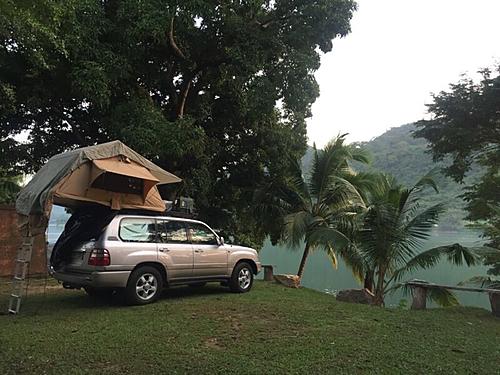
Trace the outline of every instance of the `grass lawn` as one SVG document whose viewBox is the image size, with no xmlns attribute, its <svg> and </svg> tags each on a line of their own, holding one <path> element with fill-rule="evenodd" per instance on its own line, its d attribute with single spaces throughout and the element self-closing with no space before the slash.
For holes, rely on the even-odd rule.
<svg viewBox="0 0 500 375">
<path fill-rule="evenodd" d="M 123 307 L 116 302 L 100 303 L 87 298 L 83 292 L 49 288 L 46 295 L 29 296 L 19 317 L 0 315 L 0 374 L 69 373 L 143 373 L 243 373 L 364 374 L 378 373 L 425 374 L 500 374 L 500 319 L 493 317 L 489 311 L 475 308 L 452 308 L 421 311 L 394 310 L 336 302 L 332 296 L 306 289 L 294 290 L 269 283 L 257 282 L 250 293 L 239 295 L 230 293 L 216 284 L 199 289 L 183 287 L 169 290 L 159 302 L 149 306 Z M 0 300 L 4 312 L 6 299 Z"/>
</svg>

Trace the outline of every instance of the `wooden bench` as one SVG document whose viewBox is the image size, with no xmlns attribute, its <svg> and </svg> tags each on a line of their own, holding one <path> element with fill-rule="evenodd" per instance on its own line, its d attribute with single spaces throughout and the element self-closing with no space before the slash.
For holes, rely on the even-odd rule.
<svg viewBox="0 0 500 375">
<path fill-rule="evenodd" d="M 495 317 L 500 317 L 500 289 L 477 288 L 441 285 L 419 280 L 414 280 L 405 283 L 406 285 L 411 287 L 413 299 L 412 302 L 411 309 L 417 310 L 426 309 L 427 291 L 432 288 L 436 288 L 450 290 L 464 291 L 481 292 L 488 293 L 490 301 L 492 313 Z"/>
</svg>

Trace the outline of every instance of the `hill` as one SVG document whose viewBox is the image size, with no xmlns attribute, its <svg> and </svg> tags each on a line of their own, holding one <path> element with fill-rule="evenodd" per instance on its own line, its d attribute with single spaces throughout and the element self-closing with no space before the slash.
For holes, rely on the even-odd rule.
<svg viewBox="0 0 500 375">
<path fill-rule="evenodd" d="M 436 194 L 430 190 L 423 200 L 425 206 L 441 202 L 446 203 L 447 209 L 440 222 L 441 228 L 455 230 L 463 228 L 465 223 L 464 218 L 466 214 L 463 201 L 459 196 L 464 193 L 463 187 L 474 182 L 480 174 L 480 170 L 476 168 L 467 176 L 465 185 L 460 185 L 442 174 L 441 169 L 445 166 L 446 162 L 433 162 L 431 155 L 427 153 L 427 143 L 424 139 L 412 137 L 412 133 L 415 127 L 412 123 L 398 127 L 392 128 L 381 135 L 367 142 L 355 143 L 360 147 L 364 148 L 371 154 L 372 160 L 371 165 L 367 168 L 358 164 L 352 166 L 358 170 L 379 171 L 391 174 L 402 184 L 406 186 L 412 186 L 425 174 L 434 170 L 434 178 L 438 186 L 440 193 Z M 309 169 L 312 162 L 312 148 L 308 148 L 303 160 L 305 170 Z"/>
</svg>

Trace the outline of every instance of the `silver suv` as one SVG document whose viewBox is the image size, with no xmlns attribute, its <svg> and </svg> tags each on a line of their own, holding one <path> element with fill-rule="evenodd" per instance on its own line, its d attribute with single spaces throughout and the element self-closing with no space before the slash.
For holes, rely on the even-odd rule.
<svg viewBox="0 0 500 375">
<path fill-rule="evenodd" d="M 89 295 L 105 295 L 116 290 L 124 291 L 127 302 L 131 304 L 146 304 L 155 301 L 159 296 L 163 288 L 184 283 L 193 286 L 203 286 L 207 282 L 220 282 L 234 292 L 243 293 L 251 289 L 254 277 L 261 269 L 261 264 L 256 250 L 247 247 L 224 244 L 224 239 L 216 234 L 211 228 L 201 221 L 165 216 L 120 215 L 112 217 L 102 225 L 95 225 L 96 217 L 91 223 L 96 226 L 93 234 L 82 235 L 76 223 L 68 223 L 59 241 L 59 257 L 56 262 L 52 257 L 53 276 L 67 288 L 84 288 Z M 88 224 L 79 228 L 89 228 Z"/>
</svg>

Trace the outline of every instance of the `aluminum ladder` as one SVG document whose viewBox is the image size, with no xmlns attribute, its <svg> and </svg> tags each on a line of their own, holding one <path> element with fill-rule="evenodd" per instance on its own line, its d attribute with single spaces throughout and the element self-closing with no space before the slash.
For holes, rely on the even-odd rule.
<svg viewBox="0 0 500 375">
<path fill-rule="evenodd" d="M 26 278 L 29 272 L 29 268 L 32 256 L 34 240 L 34 236 L 23 237 L 23 241 L 18 250 L 15 262 L 14 274 L 12 282 L 8 313 L 13 314 L 19 313 L 20 309 L 21 301 L 23 290 L 26 285 Z"/>
</svg>

